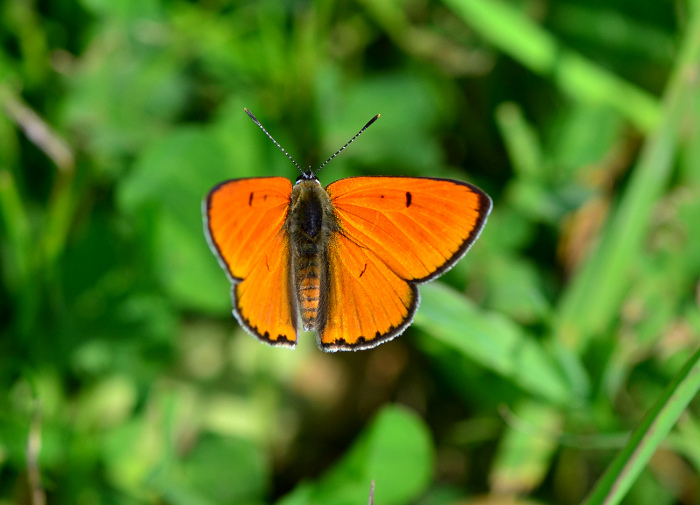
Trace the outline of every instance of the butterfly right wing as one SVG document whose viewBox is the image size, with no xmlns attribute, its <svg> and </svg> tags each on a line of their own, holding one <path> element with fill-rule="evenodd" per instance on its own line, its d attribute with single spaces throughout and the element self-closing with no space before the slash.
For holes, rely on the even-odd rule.
<svg viewBox="0 0 700 505">
<path fill-rule="evenodd" d="M 232 282 L 233 314 L 242 326 L 254 336 L 271 345 L 295 347 L 297 338 L 297 309 L 294 296 L 290 289 L 290 258 L 289 241 L 285 227 L 285 223 L 290 201 L 292 186 L 288 179 L 280 177 L 269 177 L 232 180 L 221 183 L 209 192 L 204 204 L 205 233 L 211 248 Z"/>
<path fill-rule="evenodd" d="M 467 183 L 445 179 L 406 177 L 355 177 L 336 181 L 326 188 L 334 208 L 338 229 L 330 239 L 328 255 L 330 285 L 327 317 L 321 329 L 319 345 L 326 351 L 367 349 L 396 337 L 411 323 L 420 299 L 416 284 L 432 280 L 454 265 L 467 251 L 479 234 L 491 209 L 491 200 L 483 191 Z"/>
</svg>

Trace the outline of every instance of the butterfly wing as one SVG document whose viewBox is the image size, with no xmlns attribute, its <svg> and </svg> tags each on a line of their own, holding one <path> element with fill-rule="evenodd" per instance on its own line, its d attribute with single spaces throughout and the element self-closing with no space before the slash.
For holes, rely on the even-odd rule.
<svg viewBox="0 0 700 505">
<path fill-rule="evenodd" d="M 356 350 L 373 347 L 398 335 L 410 324 L 419 302 L 419 295 L 415 284 L 433 279 L 454 265 L 467 251 L 479 234 L 491 209 L 491 200 L 483 191 L 467 183 L 444 179 L 396 177 L 359 177 L 339 180 L 326 188 L 335 209 L 339 230 L 331 236 L 328 252 L 330 288 L 327 319 L 320 333 L 320 344 L 325 351 Z"/>
<path fill-rule="evenodd" d="M 204 203 L 205 232 L 211 248 L 232 282 L 233 313 L 241 325 L 253 335 L 269 344 L 291 347 L 296 346 L 297 310 L 290 288 L 290 265 L 289 240 L 284 226 L 290 201 L 292 186 L 290 181 L 281 177 L 270 177 L 233 180 L 219 184 L 208 195 Z"/>
</svg>

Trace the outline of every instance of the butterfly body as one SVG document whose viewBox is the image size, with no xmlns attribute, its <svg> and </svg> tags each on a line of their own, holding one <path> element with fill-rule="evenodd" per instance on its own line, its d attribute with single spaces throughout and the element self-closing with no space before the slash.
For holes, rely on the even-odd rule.
<svg viewBox="0 0 700 505">
<path fill-rule="evenodd" d="M 304 330 L 321 330 L 326 314 L 325 306 L 327 302 L 328 281 L 327 256 L 330 237 L 337 231 L 337 223 L 334 210 L 329 197 L 316 178 L 299 178 L 292 191 L 289 210 L 285 223 L 286 231 L 290 246 L 290 289 L 295 294 L 303 325 Z"/>
<path fill-rule="evenodd" d="M 453 266 L 477 239 L 491 210 L 491 199 L 478 188 L 462 181 L 422 177 L 355 177 L 338 180 L 323 188 L 313 172 L 303 172 L 295 184 L 282 177 L 265 177 L 225 181 L 211 190 L 203 204 L 205 234 L 213 251 L 232 283 L 233 315 L 248 332 L 269 345 L 292 347 L 296 346 L 298 329 L 315 330 L 319 347 L 327 352 L 369 349 L 400 335 L 411 323 L 420 301 L 417 284 L 434 279 Z M 250 117 L 267 133 L 254 116 L 246 110 Z M 375 116 L 358 135 L 379 117 Z M 357 135 L 326 162 L 343 150 Z"/>
</svg>

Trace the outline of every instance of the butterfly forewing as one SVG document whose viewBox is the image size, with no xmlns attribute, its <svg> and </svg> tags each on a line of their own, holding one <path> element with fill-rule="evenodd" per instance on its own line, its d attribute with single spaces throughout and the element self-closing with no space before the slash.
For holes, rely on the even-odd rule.
<svg viewBox="0 0 700 505">
<path fill-rule="evenodd" d="M 210 192 L 205 203 L 205 230 L 211 246 L 233 283 L 232 294 L 235 315 L 241 324 L 255 336 L 268 343 L 275 345 L 293 346 L 296 342 L 297 313 L 295 300 L 290 292 L 289 242 L 284 225 L 289 205 L 292 186 L 289 180 L 279 177 L 234 180 L 222 183 Z"/>
</svg>

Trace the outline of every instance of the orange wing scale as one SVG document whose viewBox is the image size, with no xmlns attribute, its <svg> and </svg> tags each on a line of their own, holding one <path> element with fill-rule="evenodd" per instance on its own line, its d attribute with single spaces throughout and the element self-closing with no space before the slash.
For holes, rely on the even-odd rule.
<svg viewBox="0 0 700 505">
<path fill-rule="evenodd" d="M 433 279 L 455 264 L 465 253 L 478 236 L 491 209 L 490 198 L 479 189 L 466 183 L 444 179 L 389 177 L 360 177 L 339 180 L 326 188 L 336 212 L 339 230 L 331 239 L 329 246 L 330 298 L 327 321 L 320 334 L 320 342 L 325 350 L 355 350 L 373 347 L 400 334 L 411 322 L 419 302 L 419 294 L 414 284 Z"/>
<path fill-rule="evenodd" d="M 280 177 L 232 180 L 222 183 L 210 192 L 205 203 L 206 232 L 211 247 L 228 273 L 232 283 L 233 313 L 243 327 L 256 337 L 270 344 L 292 347 L 296 345 L 297 308 L 289 288 L 290 269 L 289 244 L 284 227 L 292 188 L 290 180 Z"/>
</svg>

